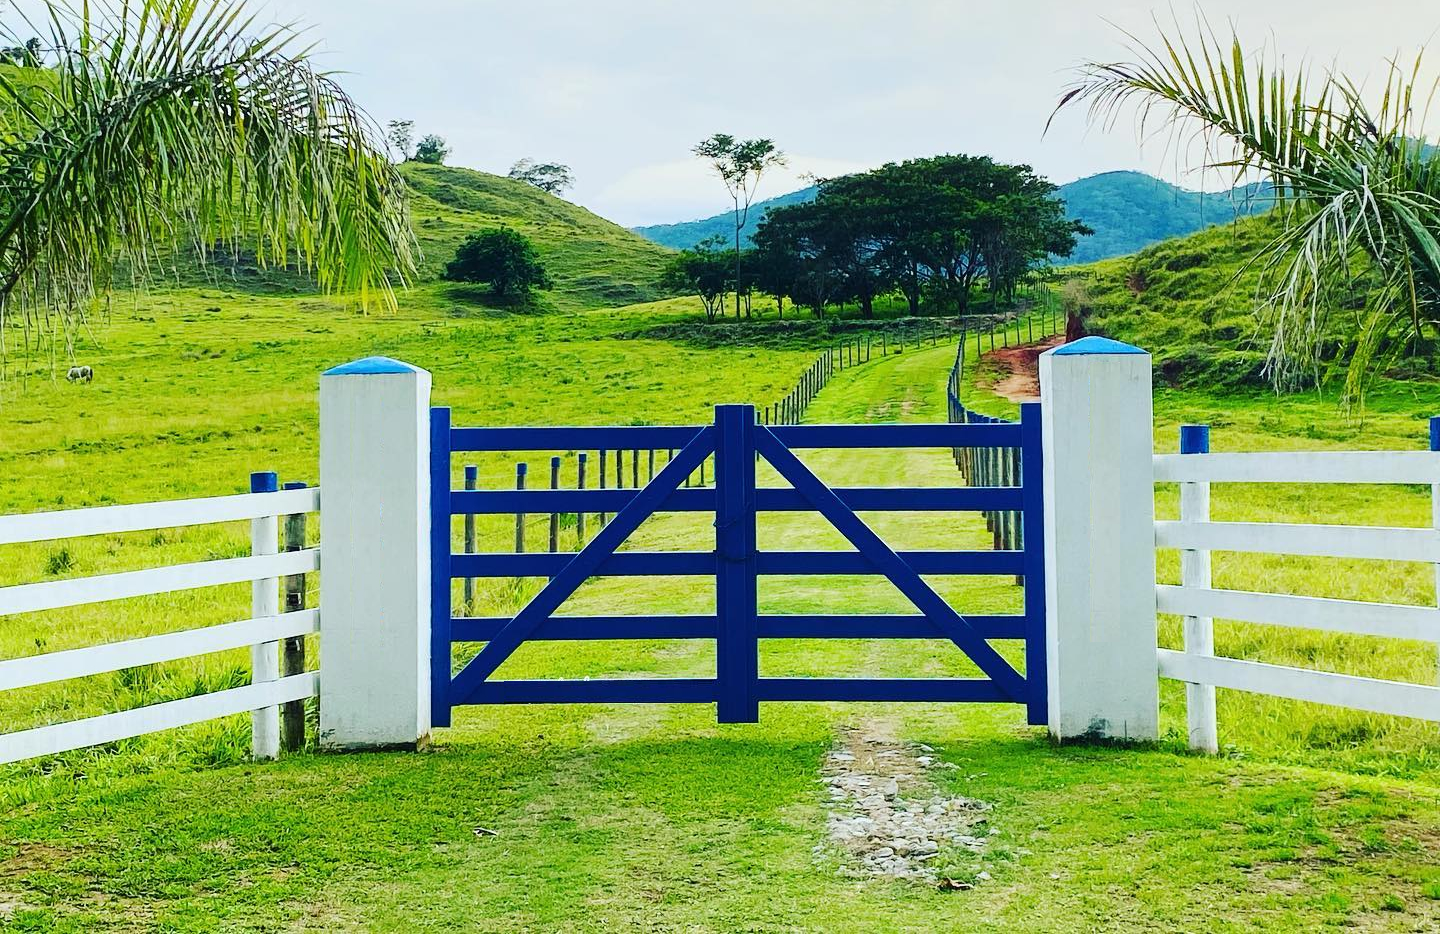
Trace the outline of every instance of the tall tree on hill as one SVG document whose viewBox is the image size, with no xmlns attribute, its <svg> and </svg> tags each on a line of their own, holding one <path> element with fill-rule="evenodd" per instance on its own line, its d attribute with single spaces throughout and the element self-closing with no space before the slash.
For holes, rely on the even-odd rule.
<svg viewBox="0 0 1440 934">
<path fill-rule="evenodd" d="M 386 138 L 392 148 L 399 157 L 399 162 L 409 161 L 413 140 L 413 132 L 414 124 L 413 120 L 390 120 L 386 125 Z"/>
<path fill-rule="evenodd" d="M 549 194 L 559 196 L 574 185 L 574 179 L 570 167 L 559 163 L 538 163 L 527 157 L 515 162 L 509 170 L 508 177 L 530 184 Z"/>
<path fill-rule="evenodd" d="M 735 283 L 741 283 L 741 235 L 748 216 L 748 212 L 762 176 L 768 169 L 785 165 L 785 156 L 770 139 L 739 140 L 729 134 L 717 133 L 696 145 L 693 149 L 695 155 L 708 160 L 722 180 L 733 202 Z M 735 298 L 735 317 L 740 318 L 741 296 L 737 287 Z"/>
<path fill-rule="evenodd" d="M 421 163 L 437 165 L 443 165 L 451 150 L 444 138 L 435 134 L 428 134 L 421 139 L 415 149 L 413 160 Z"/>
<path fill-rule="evenodd" d="M 0 101 L 6 132 L 0 143 L 0 355 L 6 351 L 6 333 L 20 323 L 27 348 L 64 339 L 109 292 L 119 260 L 140 280 L 148 276 L 164 251 L 184 241 L 204 259 L 216 242 L 252 249 L 261 263 L 302 262 L 327 292 L 357 294 L 362 305 L 394 306 L 393 285 L 414 273 L 415 255 L 403 180 L 387 157 L 377 127 L 331 77 L 314 69 L 294 29 L 259 25 L 245 0 L 92 0 L 82 6 L 51 0 L 35 22 L 13 8 L 0 26 L 0 43 L 25 46 L 16 28 L 43 36 L 37 56 L 52 64 L 42 70 L 0 65 Z"/>
<path fill-rule="evenodd" d="M 1331 329 L 1327 319 L 1331 309 L 1343 307 L 1354 280 L 1357 258 L 1363 258 L 1380 279 L 1379 299 L 1359 328 L 1346 369 L 1345 402 L 1360 403 L 1369 380 L 1389 360 L 1424 338 L 1434 339 L 1440 326 L 1440 162 L 1425 141 L 1426 102 L 1440 89 L 1440 82 L 1424 85 L 1420 55 L 1409 69 L 1393 62 L 1374 100 L 1344 74 L 1287 68 L 1277 55 L 1267 52 L 1257 67 L 1233 33 L 1226 42 L 1203 26 L 1197 38 L 1185 38 L 1177 23 L 1174 34 L 1162 34 L 1154 46 L 1134 46 L 1132 62 L 1085 64 L 1055 108 L 1086 104 L 1091 122 L 1109 126 L 1122 108 L 1137 104 L 1142 134 L 1154 120 L 1177 131 L 1197 126 L 1210 151 L 1223 154 L 1208 167 L 1234 172 L 1239 179 L 1256 172 L 1273 182 L 1281 231 L 1255 258 L 1266 293 L 1261 314 L 1271 333 L 1267 369 L 1277 387 L 1294 387 L 1318 379 Z"/>
</svg>

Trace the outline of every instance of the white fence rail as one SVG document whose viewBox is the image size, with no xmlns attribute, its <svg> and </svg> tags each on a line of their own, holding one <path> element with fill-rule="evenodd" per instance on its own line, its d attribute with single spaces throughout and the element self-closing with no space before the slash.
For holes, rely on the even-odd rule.
<svg viewBox="0 0 1440 934">
<path fill-rule="evenodd" d="M 280 706 L 317 695 L 318 681 L 315 672 L 280 672 L 280 644 L 319 632 L 319 610 L 290 608 L 281 613 L 279 590 L 282 577 L 293 583 L 287 592 L 304 594 L 296 576 L 319 569 L 319 550 L 303 547 L 303 522 L 296 541 L 287 527 L 287 551 L 278 550 L 278 518 L 299 516 L 319 509 L 319 489 L 306 488 L 207 498 L 0 517 L 0 545 L 247 520 L 251 522 L 251 555 L 88 577 L 0 587 L 0 616 L 32 612 L 233 583 L 252 582 L 252 618 L 214 626 L 0 661 L 0 690 L 26 688 L 242 647 L 251 648 L 252 683 L 248 686 L 0 735 L 0 764 L 51 754 L 251 711 L 253 715 L 252 754 L 258 758 L 274 758 L 280 746 Z M 274 485 L 274 474 L 262 474 L 261 484 Z"/>
<path fill-rule="evenodd" d="M 1154 481 L 1180 484 L 1180 520 L 1155 522 L 1155 547 L 1181 550 L 1181 585 L 1158 585 L 1156 611 L 1184 617 L 1184 651 L 1158 650 L 1158 674 L 1187 683 L 1187 723 L 1191 747 L 1215 753 L 1219 745 L 1213 692 L 1219 687 L 1368 711 L 1440 721 L 1440 687 L 1370 678 L 1214 656 L 1214 618 L 1355 634 L 1440 642 L 1440 608 L 1217 589 L 1211 583 L 1211 551 L 1224 551 L 1422 562 L 1440 564 L 1440 452 L 1376 452 L 1208 453 L 1208 431 L 1202 426 L 1184 426 L 1181 454 L 1154 456 Z M 1426 484 L 1432 488 L 1434 529 L 1210 521 L 1210 483 L 1271 483 Z"/>
</svg>

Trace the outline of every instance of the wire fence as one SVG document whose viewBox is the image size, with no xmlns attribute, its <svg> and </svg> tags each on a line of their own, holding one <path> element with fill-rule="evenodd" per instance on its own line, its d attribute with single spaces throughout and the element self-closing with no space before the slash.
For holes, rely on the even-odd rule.
<svg viewBox="0 0 1440 934">
<path fill-rule="evenodd" d="M 1064 332 L 1064 317 L 1051 292 L 1045 288 L 1043 302 L 1028 315 L 997 323 L 993 321 L 974 331 L 976 362 L 986 350 L 985 343 L 988 337 L 990 351 L 997 349 L 997 329 L 999 334 L 999 349 L 1009 348 L 1012 329 L 1016 347 L 1034 343 Z M 952 448 L 952 456 L 963 483 L 973 487 L 1004 487 L 1020 485 L 1020 450 L 1012 447 Z M 947 382 L 947 419 L 950 423 L 973 424 L 1011 423 L 1013 420 L 974 411 L 965 405 L 962 399 L 967 351 L 970 346 L 971 331 L 962 331 Z M 1019 511 L 985 511 L 983 515 L 995 550 L 1019 550 L 1023 548 L 1023 529 Z"/>
</svg>

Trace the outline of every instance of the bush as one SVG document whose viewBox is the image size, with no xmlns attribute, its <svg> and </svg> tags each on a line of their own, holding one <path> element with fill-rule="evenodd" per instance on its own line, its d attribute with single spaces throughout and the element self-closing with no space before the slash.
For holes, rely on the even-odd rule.
<svg viewBox="0 0 1440 934">
<path fill-rule="evenodd" d="M 494 294 L 503 298 L 522 298 L 527 296 L 532 288 L 550 289 L 552 284 L 533 245 L 521 234 L 506 226 L 470 235 L 458 248 L 454 259 L 446 265 L 443 276 L 449 281 L 489 284 Z"/>
</svg>

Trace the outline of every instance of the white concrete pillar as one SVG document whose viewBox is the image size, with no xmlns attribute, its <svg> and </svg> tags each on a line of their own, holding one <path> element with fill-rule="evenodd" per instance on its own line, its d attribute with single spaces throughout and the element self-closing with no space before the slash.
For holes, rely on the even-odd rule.
<svg viewBox="0 0 1440 934">
<path fill-rule="evenodd" d="M 1044 459 L 1046 600 L 1049 732 L 1057 739 L 1087 738 L 1150 741 L 1158 737 L 1158 689 L 1155 587 L 1151 357 L 1139 348 L 1104 338 L 1088 337 L 1047 352 L 1040 357 Z"/>
<path fill-rule="evenodd" d="M 321 615 L 320 744 L 329 749 L 415 748 L 427 740 L 431 723 L 430 679 L 429 416 L 431 374 L 390 358 L 370 357 L 327 370 L 320 379 Z"/>
</svg>

